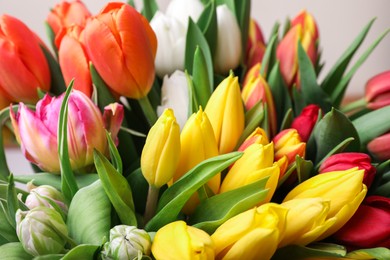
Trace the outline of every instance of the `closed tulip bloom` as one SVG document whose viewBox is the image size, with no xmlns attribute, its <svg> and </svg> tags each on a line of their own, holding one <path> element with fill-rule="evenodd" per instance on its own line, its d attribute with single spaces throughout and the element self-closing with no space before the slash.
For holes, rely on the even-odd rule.
<svg viewBox="0 0 390 260">
<path fill-rule="evenodd" d="M 11 108 L 11 117 L 12 123 L 17 139 L 21 145 L 22 150 L 27 159 L 38 166 L 43 170 L 53 173 L 59 174 L 60 168 L 58 154 L 56 153 L 58 145 L 58 127 L 59 115 L 64 96 L 64 94 L 58 97 L 52 97 L 47 95 L 37 103 L 35 111 L 30 110 L 26 105 L 20 103 L 18 112 L 14 113 Z M 72 169 L 83 172 L 87 166 L 93 164 L 93 150 L 96 149 L 104 154 L 107 144 L 103 119 L 98 107 L 85 95 L 81 91 L 73 90 L 69 97 L 68 110 L 68 129 L 67 127 L 69 157 Z"/>
<path fill-rule="evenodd" d="M 191 226 L 187 226 L 184 221 L 177 221 L 170 223 L 158 230 L 154 238 L 152 246 L 152 253 L 155 259 L 158 260 L 167 259 L 167 257 L 171 260 L 196 260 L 200 259 L 205 260 L 211 260 L 215 257 L 213 241 L 207 233 L 200 229 Z"/>
<path fill-rule="evenodd" d="M 251 145 L 255 143 L 265 145 L 269 144 L 269 140 L 266 133 L 263 128 L 257 127 L 245 140 L 240 146 L 238 149 L 238 151 L 243 151 Z"/>
<path fill-rule="evenodd" d="M 159 188 L 167 183 L 171 180 L 179 162 L 180 148 L 180 128 L 176 121 L 173 111 L 170 109 L 166 109 L 162 115 L 158 118 L 157 122 L 153 125 L 148 134 L 141 155 L 141 168 L 143 175 L 149 184 L 150 185 Z"/>
<path fill-rule="evenodd" d="M 219 148 L 219 153 L 222 154 L 233 151 L 244 129 L 245 119 L 244 110 L 240 93 L 240 87 L 238 81 L 238 77 L 234 77 L 230 75 L 221 82 L 212 94 L 206 106 L 205 111 L 212 125 L 217 143 Z"/>
<path fill-rule="evenodd" d="M 156 74 L 161 78 L 166 75 L 170 75 L 176 70 L 184 70 L 184 62 L 186 39 L 187 28 L 180 21 L 173 17 L 168 16 L 159 11 L 157 11 L 150 23 L 157 37 L 158 45 L 155 63 Z"/>
<path fill-rule="evenodd" d="M 234 70 L 240 63 L 242 49 L 241 36 L 241 32 L 237 21 L 235 16 L 225 4 L 217 7 L 216 11 L 217 13 L 217 27 L 218 25 L 217 42 L 216 51 L 214 55 L 214 68 L 216 73 L 224 75 L 228 73 L 230 70 Z"/>
<path fill-rule="evenodd" d="M 25 204 L 29 209 L 33 209 L 33 208 L 42 206 L 46 207 L 53 208 L 50 202 L 57 204 L 60 209 L 61 209 L 63 213 L 67 214 L 68 208 L 65 202 L 65 199 L 62 193 L 53 187 L 49 185 L 43 185 L 36 187 L 30 183 L 28 183 L 27 186 L 29 193 L 26 198 Z"/>
<path fill-rule="evenodd" d="M 148 93 L 153 83 L 155 74 L 154 61 L 157 45 L 156 37 L 148 22 L 144 17 L 128 4 L 116 2 L 112 2 L 107 4 L 100 13 L 89 21 L 86 26 L 84 31 L 85 35 L 84 40 L 86 50 L 91 61 L 99 74 L 111 90 L 118 94 L 131 98 L 137 99 L 145 97 Z"/>
<path fill-rule="evenodd" d="M 367 148 L 370 153 L 377 159 L 383 161 L 390 159 L 390 133 L 387 133 L 375 138 L 368 143 Z"/>
<path fill-rule="evenodd" d="M 374 76 L 366 83 L 365 88 L 365 98 L 367 103 L 367 107 L 371 109 L 378 109 L 385 106 L 390 105 L 390 69 Z"/>
<path fill-rule="evenodd" d="M 306 143 L 301 141 L 301 139 L 296 129 L 291 128 L 283 130 L 276 135 L 273 139 L 275 151 L 275 160 L 278 160 L 284 156 L 287 156 L 288 161 L 289 165 L 295 162 L 296 154 L 303 158 L 305 157 Z"/>
<path fill-rule="evenodd" d="M 204 6 L 200 0 L 173 0 L 169 2 L 169 3 L 166 10 L 166 14 L 167 16 L 175 18 L 183 24 L 185 28 L 187 28 L 189 19 L 190 18 L 195 22 L 197 22 L 204 9 Z"/>
<path fill-rule="evenodd" d="M 264 40 L 263 34 L 260 27 L 256 21 L 252 18 L 251 17 L 249 24 L 249 28 L 247 45 L 246 52 L 246 64 L 247 68 L 252 68 L 255 64 L 263 62 L 262 61 L 262 59 L 264 55 L 266 47 L 266 44 Z"/>
<path fill-rule="evenodd" d="M 118 135 L 119 132 L 124 118 L 124 110 L 123 105 L 122 105 L 118 103 L 112 103 L 104 107 L 103 119 L 105 127 L 109 133 L 110 133 L 111 137 L 117 146 L 119 144 Z"/>
<path fill-rule="evenodd" d="M 291 20 L 291 26 L 295 26 L 295 25 L 299 24 L 302 26 L 303 30 L 309 32 L 312 37 L 313 37 L 315 41 L 317 41 L 319 37 L 319 33 L 317 25 L 315 20 L 313 16 L 305 10 L 302 10 L 298 15 Z"/>
<path fill-rule="evenodd" d="M 273 203 L 268 203 L 259 207 L 248 210 L 231 218 L 224 223 L 213 233 L 211 237 L 215 244 L 216 259 L 221 259 L 225 260 L 232 259 L 270 259 L 276 250 L 278 244 L 284 233 L 285 227 L 285 223 L 288 210 L 284 207 Z"/>
<path fill-rule="evenodd" d="M 371 159 L 369 155 L 364 153 L 351 152 L 349 153 L 343 153 L 335 154 L 327 158 L 321 165 L 318 172 L 322 173 L 334 171 L 347 170 L 356 167 L 360 169 L 364 170 L 364 174 L 363 183 L 369 188 L 373 181 L 376 173 L 376 169 L 371 163 Z"/>
<path fill-rule="evenodd" d="M 294 199 L 313 198 L 320 198 L 330 201 L 330 208 L 327 217 L 328 219 L 335 217 L 336 219 L 335 223 L 322 234 L 318 239 L 318 241 L 332 234 L 341 228 L 354 214 L 367 193 L 367 187 L 363 183 L 364 170 L 360 170 L 356 167 L 348 170 L 329 172 L 317 175 L 305 181 L 297 186 L 285 197 L 284 202 Z"/>
<path fill-rule="evenodd" d="M 49 91 L 51 82 L 50 72 L 48 64 L 40 45 L 42 42 L 23 22 L 9 15 L 2 15 L 0 18 L 0 88 L 9 100 L 28 103 L 34 103 L 38 101 L 38 89 L 45 92 Z"/>
<path fill-rule="evenodd" d="M 279 245 L 279 247 L 283 247 L 287 245 L 299 245 L 304 246 L 314 241 L 331 226 L 335 222 L 336 218 L 327 218 L 330 207 L 330 202 L 321 198 L 305 198 L 303 199 L 295 199 L 282 203 L 281 206 L 288 208 L 288 212 L 286 220 L 286 229 L 282 240 Z"/>
<path fill-rule="evenodd" d="M 314 104 L 311 104 L 305 107 L 304 107 L 300 114 L 293 121 L 291 125 L 291 128 L 293 128 L 297 130 L 301 139 L 303 142 L 307 142 L 317 121 L 319 111 L 321 110 L 320 107 Z"/>
</svg>

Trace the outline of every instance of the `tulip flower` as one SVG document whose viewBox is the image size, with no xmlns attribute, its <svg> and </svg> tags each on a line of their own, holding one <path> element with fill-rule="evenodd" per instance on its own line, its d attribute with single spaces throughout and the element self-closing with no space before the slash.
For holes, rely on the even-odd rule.
<svg viewBox="0 0 390 260">
<path fill-rule="evenodd" d="M 288 193 L 284 200 L 284 202 L 294 199 L 313 198 L 320 198 L 330 201 L 330 208 L 326 219 L 329 219 L 335 217 L 336 219 L 335 223 L 322 234 L 318 239 L 318 241 L 334 233 L 338 230 L 353 216 L 367 192 L 367 187 L 363 183 L 364 170 L 360 170 L 356 167 L 348 170 L 329 172 L 317 175 L 301 183 Z"/>
<path fill-rule="evenodd" d="M 131 98 L 138 99 L 145 97 L 148 93 L 153 83 L 155 74 L 154 61 L 157 45 L 156 37 L 148 22 L 144 17 L 128 4 L 116 2 L 112 2 L 107 4 L 100 13 L 88 22 L 85 28 L 84 35 L 84 43 L 88 56 L 99 74 L 111 90 L 118 94 Z"/>
<path fill-rule="evenodd" d="M 151 21 L 150 20 L 150 25 L 153 29 L 157 37 L 158 45 L 155 63 L 156 74 L 162 79 L 165 75 L 170 75 L 176 70 L 184 70 L 184 62 L 186 39 L 187 28 L 180 21 L 173 17 L 168 16 L 159 11 L 158 10 Z"/>
<path fill-rule="evenodd" d="M 233 151 L 244 129 L 245 119 L 243 106 L 240 94 L 240 87 L 238 81 L 238 77 L 234 77 L 230 75 L 221 82 L 212 94 L 206 106 L 205 111 L 212 125 L 219 149 L 219 153 L 222 154 Z"/>
<path fill-rule="evenodd" d="M 180 71 L 176 71 L 170 76 L 166 75 L 163 80 L 161 91 L 161 105 L 157 107 L 157 113 L 159 116 L 163 113 L 165 109 L 169 108 L 173 110 L 175 114 L 177 121 L 181 129 L 183 129 L 188 117 L 189 101 L 188 84 L 186 76 L 184 72 Z"/>
<path fill-rule="evenodd" d="M 101 254 L 102 259 L 136 259 L 140 255 L 150 255 L 151 249 L 151 239 L 149 234 L 145 230 L 139 229 L 133 226 L 119 225 L 110 230 L 110 234 L 109 241 L 104 244 L 104 248 Z"/>
<path fill-rule="evenodd" d="M 293 121 L 291 125 L 291 128 L 293 128 L 297 130 L 300 137 L 303 142 L 307 142 L 317 121 L 318 117 L 318 114 L 320 110 L 320 107 L 314 104 L 311 104 L 305 107 L 304 107 L 300 114 Z"/>
<path fill-rule="evenodd" d="M 61 42 L 58 46 L 58 55 L 59 63 L 66 85 L 69 85 L 72 80 L 74 80 L 74 89 L 81 91 L 88 96 L 91 97 L 93 88 L 92 85 L 92 81 L 89 66 L 89 59 L 82 41 L 84 33 L 83 32 L 83 27 L 77 26 L 69 27 L 57 36 L 57 42 Z"/>
<path fill-rule="evenodd" d="M 21 211 L 19 208 L 16 213 L 16 223 L 17 225 L 16 229 L 17 235 L 25 251 L 34 256 L 49 254 L 56 254 L 62 252 L 67 241 L 68 230 L 66 225 L 60 214 L 53 209 L 46 207 L 36 207 L 29 211 Z"/>
<path fill-rule="evenodd" d="M 390 198 L 379 196 L 368 196 L 363 202 L 349 221 L 337 232 L 332 237 L 342 244 L 354 249 L 381 247 L 390 248 Z"/>
<path fill-rule="evenodd" d="M 218 148 L 211 124 L 205 112 L 204 113 L 201 108 L 197 113 L 195 113 L 189 118 L 180 135 L 181 149 L 179 163 L 177 169 L 173 177 L 173 182 L 177 181 L 180 178 L 188 171 L 201 162 L 207 159 L 218 155 Z M 186 214 L 192 214 L 199 203 L 199 199 L 196 193 L 193 195 L 184 207 L 182 211 Z M 215 195 L 219 190 L 221 178 L 220 174 L 216 174 L 207 184 L 207 185 Z"/>
<path fill-rule="evenodd" d="M 103 119 L 105 126 L 106 130 L 107 129 L 116 145 L 120 144 L 119 143 L 118 137 L 117 137 L 120 130 L 121 125 L 124 118 L 124 110 L 123 105 L 122 105 L 118 103 L 113 103 L 104 107 Z"/>
<path fill-rule="evenodd" d="M 30 110 L 25 104 L 20 103 L 18 112 L 14 113 L 11 108 L 11 118 L 16 137 L 21 146 L 23 153 L 28 160 L 48 172 L 59 174 L 60 170 L 59 158 L 57 153 L 47 151 L 57 151 L 58 143 L 58 125 L 60 109 L 64 98 L 64 94 L 58 97 L 52 97 L 47 95 L 36 104 L 36 111 Z M 85 95 L 81 91 L 73 90 L 69 97 L 68 110 L 68 145 L 69 157 L 72 169 L 82 172 L 86 170 L 85 168 L 93 163 L 93 150 L 96 149 L 104 154 L 107 144 L 103 119 L 98 107 Z"/>
<path fill-rule="evenodd" d="M 269 142 L 266 132 L 262 129 L 263 128 L 257 127 L 245 140 L 238 149 L 238 151 L 243 151 L 251 145 L 255 143 L 260 144 L 261 144 L 264 146 L 270 143 Z"/>
<path fill-rule="evenodd" d="M 266 44 L 264 40 L 263 34 L 260 27 L 257 22 L 253 19 L 251 17 L 249 24 L 249 28 L 247 45 L 246 52 L 246 64 L 247 68 L 251 68 L 255 65 L 262 62 L 266 47 Z"/>
<path fill-rule="evenodd" d="M 367 148 L 370 153 L 377 159 L 383 161 L 390 159 L 390 133 L 387 133 L 375 138 L 368 143 Z"/>
<path fill-rule="evenodd" d="M 295 199 L 282 203 L 281 206 L 288 208 L 288 212 L 286 220 L 286 229 L 282 240 L 278 246 L 281 247 L 294 244 L 304 246 L 314 241 L 330 227 L 333 225 L 336 219 L 334 218 L 326 219 L 330 208 L 330 201 L 324 200 L 321 198 L 305 198 L 303 199 Z"/>
<path fill-rule="evenodd" d="M 208 234 L 202 230 L 191 226 L 187 226 L 184 221 L 177 221 L 170 223 L 158 230 L 154 238 L 152 246 L 152 251 L 153 255 L 156 260 L 167 259 L 167 257 L 172 260 L 188 260 L 203 259 L 208 260 L 214 259 L 214 246 L 213 242 Z"/>
<path fill-rule="evenodd" d="M 68 27 L 75 25 L 79 26 L 84 27 L 87 20 L 91 15 L 84 3 L 78 0 L 75 0 L 71 2 L 63 1 L 55 5 L 50 11 L 48 15 L 46 20 L 55 35 L 58 35 L 61 30 Z"/>
<path fill-rule="evenodd" d="M 351 152 L 349 153 L 345 153 L 335 154 L 327 158 L 321 165 L 319 169 L 319 173 L 323 173 L 327 172 L 336 171 L 347 170 L 351 168 L 357 167 L 362 170 L 364 170 L 364 174 L 363 183 L 369 188 L 373 182 L 376 172 L 376 168 L 371 164 L 371 160 L 370 156 L 364 153 Z"/>
<path fill-rule="evenodd" d="M 0 90 L 5 94 L 7 99 L 14 101 L 30 103 L 34 103 L 38 101 L 38 89 L 45 92 L 49 91 L 51 82 L 49 66 L 40 45 L 42 42 L 24 23 L 17 19 L 8 15 L 2 15 L 0 18 Z"/>
<path fill-rule="evenodd" d="M 230 70 L 234 70 L 238 66 L 240 62 L 242 49 L 241 36 L 241 31 L 235 16 L 225 4 L 219 6 L 216 8 L 217 16 L 217 27 L 218 27 L 216 51 L 214 55 L 214 68 L 216 72 L 222 75 L 227 74 Z"/>
<path fill-rule="evenodd" d="M 374 76 L 366 83 L 365 88 L 365 98 L 367 103 L 367 107 L 371 109 L 378 109 L 385 106 L 390 105 L 390 69 Z"/>
<path fill-rule="evenodd" d="M 268 203 L 259 207 L 248 210 L 229 219 L 224 223 L 213 233 L 211 237 L 215 244 L 216 259 L 230 260 L 231 259 L 270 259 L 276 250 L 279 242 L 284 233 L 286 218 L 288 210 L 284 207 L 273 203 Z"/>
<path fill-rule="evenodd" d="M 170 1 L 166 9 L 166 15 L 170 17 L 176 18 L 180 23 L 184 25 L 185 28 L 187 28 L 189 19 L 190 17 L 196 23 L 198 19 L 202 13 L 204 9 L 204 7 L 201 0 L 173 0 L 171 1 Z"/>
<path fill-rule="evenodd" d="M 143 174 L 149 185 L 159 188 L 167 183 L 171 180 L 179 162 L 180 148 L 180 130 L 175 118 L 173 111 L 170 109 L 166 109 L 149 131 L 142 151 L 141 160 L 141 169 Z"/>
<path fill-rule="evenodd" d="M 68 208 L 65 202 L 65 199 L 62 193 L 53 187 L 49 185 L 43 185 L 36 187 L 30 183 L 28 183 L 27 186 L 29 193 L 26 198 L 25 204 L 29 209 L 33 209 L 33 208 L 42 206 L 46 207 L 53 208 L 50 202 L 57 204 L 64 214 L 68 212 Z"/>
<path fill-rule="evenodd" d="M 286 129 L 278 133 L 273 139 L 275 151 L 275 160 L 278 160 L 284 156 L 287 156 L 288 161 L 290 166 L 295 161 L 296 155 L 298 155 L 303 158 L 305 155 L 306 143 L 301 141 L 301 139 L 296 129 L 290 128 L 291 129 Z"/>
</svg>

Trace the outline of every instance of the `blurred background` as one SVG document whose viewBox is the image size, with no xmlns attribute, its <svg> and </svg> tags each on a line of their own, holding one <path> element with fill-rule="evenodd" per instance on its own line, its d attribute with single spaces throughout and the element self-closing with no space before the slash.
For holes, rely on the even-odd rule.
<svg viewBox="0 0 390 260">
<path fill-rule="evenodd" d="M 304 9 L 311 13 L 316 19 L 320 35 L 320 46 L 322 50 L 322 60 L 325 64 L 320 79 L 325 75 L 344 51 L 352 42 L 366 24 L 373 18 L 377 17 L 367 37 L 356 56 L 359 57 L 370 44 L 383 32 L 390 27 L 390 1 L 386 0 L 369 1 L 365 0 L 345 0 L 341 1 L 335 0 L 322 1 L 302 0 L 275 0 L 271 1 L 253 0 L 251 14 L 261 27 L 267 41 L 275 21 L 283 25 L 287 17 L 292 18 Z M 60 1 L 56 0 L 0 0 L 0 14 L 8 14 L 19 18 L 41 37 L 48 44 L 44 23 L 50 8 Z M 387 36 L 377 47 L 367 60 L 360 68 L 352 79 L 346 93 L 352 99 L 364 95 L 364 85 L 369 78 L 385 70 L 390 70 L 390 36 Z M 11 170 L 17 173 L 23 170 L 25 174 L 29 165 L 17 149 L 6 151 Z M 83 0 L 91 12 L 95 14 L 109 1 L 104 0 Z M 164 10 L 170 0 L 157 0 L 160 9 Z M 135 0 L 137 10 L 142 8 L 142 0 Z M 356 58 L 351 62 L 354 64 Z"/>
</svg>

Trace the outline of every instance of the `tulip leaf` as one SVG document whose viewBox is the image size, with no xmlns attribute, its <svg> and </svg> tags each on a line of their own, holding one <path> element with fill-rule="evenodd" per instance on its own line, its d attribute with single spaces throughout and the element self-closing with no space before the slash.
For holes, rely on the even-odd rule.
<svg viewBox="0 0 390 260">
<path fill-rule="evenodd" d="M 221 225 L 229 219 L 257 205 L 265 199 L 268 193 L 268 189 L 265 188 L 268 178 L 264 178 L 255 182 L 233 190 L 216 195 L 205 200 L 197 207 L 194 213 L 189 220 L 190 224 L 205 231 L 210 234 L 211 234 Z"/>
<path fill-rule="evenodd" d="M 189 118 L 191 115 L 197 111 L 199 107 L 196 93 L 192 78 L 190 76 L 187 71 L 185 71 L 186 81 L 187 79 L 188 93 L 189 102 L 188 107 L 188 113 L 187 117 Z"/>
<path fill-rule="evenodd" d="M 235 7 L 236 15 L 239 26 L 241 33 L 241 43 L 242 49 L 241 53 L 244 54 L 246 53 L 247 43 L 248 38 L 249 26 L 251 15 L 250 16 L 251 4 L 251 0 L 235 0 Z M 241 55 L 241 61 L 245 56 L 246 55 Z"/>
<path fill-rule="evenodd" d="M 79 244 L 86 244 L 101 245 L 104 237 L 108 237 L 111 224 L 111 203 L 99 179 L 92 184 L 79 190 L 75 195 L 72 200 L 69 207 L 67 220 L 67 224 L 69 232 L 69 236 L 75 240 Z"/>
<path fill-rule="evenodd" d="M 322 158 L 322 160 L 317 163 L 315 168 L 318 170 L 322 163 L 329 157 L 333 155 L 344 151 L 349 144 L 355 140 L 353 137 L 349 137 L 351 138 L 347 138 L 339 143 L 338 145 L 334 145 L 336 146 L 326 155 Z"/>
<path fill-rule="evenodd" d="M 390 182 L 388 182 L 386 183 L 381 185 L 377 187 L 373 193 L 375 195 L 383 196 L 384 197 L 390 197 Z"/>
<path fill-rule="evenodd" d="M 291 260 L 310 259 L 308 258 L 316 259 L 322 257 L 326 258 L 327 257 L 343 258 L 346 254 L 346 250 L 343 246 L 334 244 L 317 243 L 315 244 L 311 244 L 305 247 L 296 245 L 291 245 L 278 249 L 275 253 L 272 258 L 274 260 L 283 260 L 287 259 Z"/>
<path fill-rule="evenodd" d="M 103 187 L 105 191 L 116 211 L 122 223 L 126 225 L 133 226 L 137 226 L 137 222 L 134 210 L 134 204 L 133 199 L 132 192 L 128 183 L 125 177 L 117 171 L 115 169 L 110 163 L 107 158 L 98 151 L 94 149 L 94 160 L 97 171 Z"/>
<path fill-rule="evenodd" d="M 367 24 L 355 39 L 352 43 L 342 55 L 328 73 L 321 84 L 322 88 L 330 97 L 335 90 L 335 88 L 338 84 L 342 78 L 353 56 L 362 43 L 369 31 L 375 19 L 374 18 Z"/>
<path fill-rule="evenodd" d="M 66 85 L 59 64 L 50 52 L 45 46 L 41 46 L 41 48 L 43 52 L 48 63 L 49 68 L 50 70 L 51 82 L 50 91 L 57 96 L 65 92 L 66 88 Z"/>
<path fill-rule="evenodd" d="M 313 168 L 313 162 L 309 160 L 305 160 L 305 159 L 297 155 L 296 158 L 296 166 L 298 181 L 298 183 L 301 183 L 310 178 Z"/>
<path fill-rule="evenodd" d="M 58 57 L 58 51 L 57 47 L 55 43 L 55 34 L 52 28 L 46 20 L 44 23 L 46 34 L 49 40 L 51 46 L 55 53 L 55 56 Z M 64 87 L 65 89 L 65 84 Z"/>
<path fill-rule="evenodd" d="M 195 51 L 192 77 L 193 83 L 193 90 L 196 97 L 197 103 L 197 110 L 199 105 L 205 108 L 213 90 L 213 86 L 210 85 L 210 81 L 208 77 L 208 70 L 206 61 L 202 50 L 198 45 Z"/>
<path fill-rule="evenodd" d="M 242 152 L 233 152 L 231 153 L 225 154 L 208 159 L 202 162 L 193 168 L 164 192 L 161 196 L 158 203 L 156 215 L 149 221 L 145 227 L 145 230 L 150 231 L 156 231 L 163 226 L 177 219 L 178 216 L 182 208 L 191 196 L 201 187 L 205 184 L 216 174 L 222 171 L 242 156 Z"/>
<path fill-rule="evenodd" d="M 388 29 L 377 38 L 368 48 L 362 55 L 349 71 L 341 80 L 337 85 L 332 93 L 331 98 L 335 107 L 339 107 L 343 98 L 348 85 L 351 79 L 358 69 L 365 61 L 373 51 L 375 48 L 390 31 L 390 29 Z"/>
<path fill-rule="evenodd" d="M 89 259 L 95 259 L 95 255 L 100 248 L 100 246 L 98 245 L 82 244 L 73 248 L 63 256 L 62 260 L 70 260 Z"/>
<path fill-rule="evenodd" d="M 366 145 L 373 139 L 389 131 L 390 129 L 390 106 L 387 106 L 368 113 L 354 120 L 353 119 L 353 124 L 357 131 L 359 135 L 361 143 L 361 149 L 366 151 Z"/>
<path fill-rule="evenodd" d="M 19 203 L 15 189 L 15 187 L 13 179 L 13 174 L 11 174 L 8 179 L 7 196 L 7 203 L 8 213 L 11 218 L 8 220 L 11 220 L 10 224 L 14 227 L 16 227 L 16 222 L 14 217 L 16 213 L 16 212 L 19 208 Z"/>
<path fill-rule="evenodd" d="M 377 188 L 383 184 L 384 183 L 390 182 L 390 178 L 386 178 L 387 176 L 390 177 L 390 160 L 386 160 L 375 167 L 376 169 L 376 173 L 374 177 L 374 179 L 367 193 L 367 196 L 369 196 L 373 194 L 376 194 Z M 390 189 L 387 190 L 390 196 Z"/>
<path fill-rule="evenodd" d="M 128 175 L 127 180 L 133 193 L 133 197 L 135 209 L 137 213 L 142 214 L 144 214 L 147 198 L 149 185 L 142 173 L 141 168 L 139 168 Z"/>
<path fill-rule="evenodd" d="M 290 128 L 291 125 L 294 119 L 293 112 L 294 111 L 290 108 L 291 109 L 287 110 L 286 114 L 284 116 L 283 120 L 281 122 L 280 127 L 280 131 L 285 129 Z"/>
<path fill-rule="evenodd" d="M 285 173 L 281 176 L 280 177 L 277 188 L 281 187 L 286 180 L 296 171 L 297 167 L 297 165 L 295 161 L 293 164 L 289 166 Z"/>
<path fill-rule="evenodd" d="M 15 215 L 9 217 L 9 213 L 8 208 L 5 202 L 5 201 L 0 200 L 0 235 L 7 243 L 10 242 L 15 242 L 19 241 L 19 240 L 16 234 L 16 229 L 14 224 L 13 226 L 13 222 L 15 218 Z"/>
<path fill-rule="evenodd" d="M 19 242 L 15 242 L 11 243 L 8 243 L 0 246 L 1 258 L 3 260 L 24 260 L 33 259 L 34 257 L 28 254 L 24 249 L 21 243 Z"/>
<path fill-rule="evenodd" d="M 269 38 L 267 39 L 271 39 L 274 35 L 279 35 L 280 24 L 277 20 L 272 27 Z"/>
<path fill-rule="evenodd" d="M 123 171 L 122 160 L 115 144 L 112 138 L 110 133 L 106 130 L 106 137 L 108 141 L 109 147 L 110 157 L 112 161 L 113 165 L 116 169 L 118 173 L 123 174 Z"/>
<path fill-rule="evenodd" d="M 350 252 L 346 255 L 347 258 L 354 259 L 370 259 L 385 260 L 390 259 L 390 249 L 383 247 L 375 247 L 377 248 L 361 249 Z"/>
<path fill-rule="evenodd" d="M 64 255 L 62 254 L 49 254 L 45 255 L 35 256 L 33 260 L 61 260 Z"/>
<path fill-rule="evenodd" d="M 202 50 L 207 66 L 208 75 L 209 81 L 209 86 L 214 86 L 213 69 L 213 65 L 212 58 L 209 46 L 205 37 L 200 29 L 196 23 L 194 23 L 192 19 L 189 19 L 187 34 L 186 38 L 185 57 L 185 68 L 192 76 L 193 72 L 194 57 L 197 46 Z"/>
<path fill-rule="evenodd" d="M 159 8 L 155 0 L 143 0 L 143 7 L 142 12 L 141 12 L 144 17 L 150 22 L 152 19 L 154 15 L 159 9 Z"/>
<path fill-rule="evenodd" d="M 237 17 L 236 7 L 235 2 L 235 0 L 216 0 L 216 2 L 217 6 L 222 5 L 224 5 L 225 4 L 233 14 Z"/>
<path fill-rule="evenodd" d="M 210 49 L 210 53 L 215 53 L 215 49 L 217 44 L 217 34 L 218 30 L 216 12 L 216 6 L 215 1 L 209 1 L 211 2 L 207 3 L 203 11 L 198 19 L 197 24 L 205 37 L 208 43 Z"/>
<path fill-rule="evenodd" d="M 265 51 L 261 64 L 260 73 L 263 77 L 264 79 L 268 79 L 267 75 L 270 68 L 273 68 L 276 60 L 276 54 L 275 56 L 276 51 L 277 41 L 277 35 L 273 35 L 268 44 Z"/>
<path fill-rule="evenodd" d="M 255 104 L 245 115 L 245 128 L 238 141 L 236 147 L 237 150 L 239 147 L 254 130 L 259 126 L 266 116 L 264 106 L 261 100 Z"/>
<path fill-rule="evenodd" d="M 96 93 L 95 93 L 97 97 L 97 104 L 100 109 L 103 113 L 104 107 L 112 103 L 116 102 L 115 98 L 114 98 L 105 82 L 103 80 L 95 68 L 95 67 L 90 61 L 90 72 L 93 84 L 95 87 L 94 89 Z"/>
</svg>

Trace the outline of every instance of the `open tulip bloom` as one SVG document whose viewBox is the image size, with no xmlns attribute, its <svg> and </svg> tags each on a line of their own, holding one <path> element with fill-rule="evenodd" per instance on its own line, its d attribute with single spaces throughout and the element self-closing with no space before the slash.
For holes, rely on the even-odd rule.
<svg viewBox="0 0 390 260">
<path fill-rule="evenodd" d="M 308 10 L 302 11 L 285 24 L 283 34 L 276 25 L 270 38 L 263 37 L 261 23 L 250 16 L 250 0 L 172 0 L 163 12 L 155 0 L 143 1 L 144 7 L 135 6 L 134 1 L 108 3 L 95 15 L 81 0 L 69 0 L 56 3 L 44 19 L 49 33 L 49 46 L 18 18 L 5 14 L 0 15 L 0 128 L 0 136 L 0 258 L 13 259 L 173 259 L 181 260 L 218 259 L 390 259 L 390 124 L 390 71 L 380 72 L 367 81 L 365 96 L 347 105 L 344 96 L 352 76 L 389 31 L 382 33 L 358 58 L 354 58 L 373 24 L 373 20 L 366 25 L 328 72 L 322 72 L 320 25 Z M 35 173 L 10 172 L 7 162 L 4 143 L 19 146 Z"/>
</svg>

